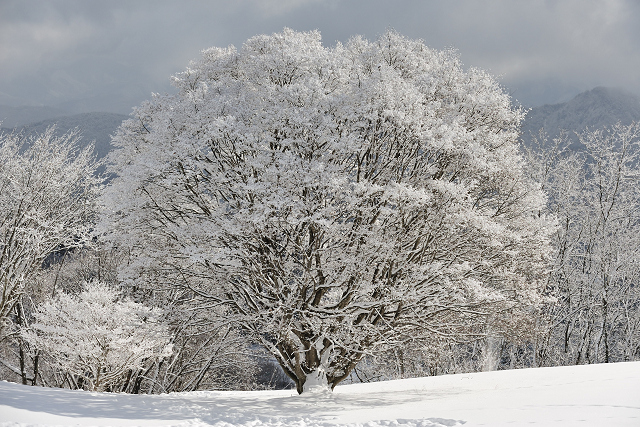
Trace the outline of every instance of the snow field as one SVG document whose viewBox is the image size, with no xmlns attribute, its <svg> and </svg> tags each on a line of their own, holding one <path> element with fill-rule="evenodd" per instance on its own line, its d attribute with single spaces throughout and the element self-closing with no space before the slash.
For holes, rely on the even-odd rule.
<svg viewBox="0 0 640 427">
<path fill-rule="evenodd" d="M 333 393 L 298 395 L 293 391 L 226 392 L 206 391 L 160 395 L 132 395 L 75 391 L 24 386 L 5 382 L 0 383 L 0 427 L 89 426 L 236 427 L 329 427 L 333 426 L 374 427 L 510 426 L 640 426 L 640 362 L 620 363 L 463 374 L 339 386 Z"/>
</svg>

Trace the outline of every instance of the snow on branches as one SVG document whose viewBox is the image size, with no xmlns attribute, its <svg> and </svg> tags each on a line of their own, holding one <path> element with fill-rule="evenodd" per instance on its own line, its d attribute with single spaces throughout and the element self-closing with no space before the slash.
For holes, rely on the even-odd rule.
<svg viewBox="0 0 640 427">
<path fill-rule="evenodd" d="M 101 179 L 95 176 L 96 166 L 91 145 L 79 151 L 77 144 L 79 138 L 77 133 L 68 133 L 60 137 L 54 136 L 54 128 L 49 128 L 46 132 L 36 137 L 26 138 L 19 134 L 0 134 L 0 288 L 2 292 L 0 300 L 0 339 L 6 332 L 6 323 L 25 287 L 42 265 L 45 258 L 56 251 L 83 245 L 95 220 L 97 194 Z"/>
<path fill-rule="evenodd" d="M 496 329 L 517 325 L 519 309 L 537 303 L 548 259 L 551 222 L 538 214 L 546 202 L 539 186 L 526 179 L 516 141 L 523 112 L 511 106 L 510 99 L 491 76 L 478 69 L 463 70 L 454 51 L 437 51 L 390 31 L 373 42 L 357 37 L 329 49 L 322 45 L 319 32 L 300 33 L 285 29 L 282 33 L 251 38 L 239 50 L 211 48 L 174 79 L 177 95 L 157 96 L 140 106 L 115 134 L 112 172 L 117 174 L 103 202 L 109 209 L 104 222 L 114 241 L 132 248 L 138 259 L 130 265 L 129 277 L 136 278 L 153 268 L 204 298 L 212 305 L 225 307 L 229 318 L 272 353 L 303 393 L 307 379 L 333 387 L 347 377 L 361 358 L 381 348 L 399 345 L 405 340 L 437 336 L 455 339 L 482 334 L 489 318 Z"/>
<path fill-rule="evenodd" d="M 120 298 L 117 290 L 107 285 L 97 282 L 85 283 L 85 290 L 78 295 L 62 294 L 38 307 L 34 315 L 35 321 L 28 329 L 24 329 L 22 333 L 23 338 L 38 350 L 44 351 L 51 360 L 51 365 L 85 383 L 88 389 L 94 391 L 103 391 L 116 383 L 121 382 L 128 371 L 141 368 L 144 360 L 169 356 L 172 349 L 168 327 L 160 321 L 160 310 L 151 308 L 127 299 Z"/>
<path fill-rule="evenodd" d="M 543 131 L 533 140 L 534 146 L 529 152 L 532 175 L 544 185 L 549 197 L 548 210 L 556 216 L 560 225 L 553 239 L 555 250 L 555 259 L 549 287 L 553 289 L 558 301 L 548 311 L 550 323 L 549 334 L 538 350 L 542 365 L 559 365 L 627 361 L 640 359 L 640 287 L 640 234 L 638 226 L 640 222 L 640 123 L 625 125 L 619 123 L 610 127 L 595 130 L 587 129 L 577 134 L 579 144 L 572 144 L 566 133 L 550 142 Z"/>
</svg>

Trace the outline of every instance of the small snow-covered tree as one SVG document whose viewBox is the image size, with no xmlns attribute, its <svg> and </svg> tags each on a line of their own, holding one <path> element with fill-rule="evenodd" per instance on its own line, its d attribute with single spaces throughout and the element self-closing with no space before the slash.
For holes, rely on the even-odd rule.
<svg viewBox="0 0 640 427">
<path fill-rule="evenodd" d="M 52 365 L 82 381 L 91 390 L 102 391 L 123 380 L 125 373 L 130 370 L 140 368 L 146 360 L 170 356 L 172 348 L 168 328 L 160 319 L 160 311 L 121 297 L 115 288 L 98 282 L 92 282 L 85 285 L 85 290 L 78 295 L 60 294 L 54 299 L 43 304 L 34 314 L 35 321 L 30 327 L 23 330 L 22 335 L 33 347 L 44 352 Z"/>
<path fill-rule="evenodd" d="M 239 49 L 205 49 L 202 59 L 174 78 L 177 95 L 158 96 L 142 105 L 115 135 L 111 172 L 118 174 L 105 198 L 105 229 L 120 246 L 130 247 L 137 258 L 128 268 L 132 280 L 153 268 L 208 301 L 210 307 L 225 307 L 225 315 L 271 352 L 302 393 L 316 384 L 333 387 L 345 378 L 365 355 L 412 340 L 436 336 L 450 340 L 483 334 L 488 321 L 497 333 L 519 325 L 523 307 L 537 303 L 549 251 L 550 222 L 540 215 L 545 200 L 538 186 L 525 177 L 516 139 L 523 112 L 511 106 L 510 99 L 491 76 L 478 69 L 463 70 L 455 52 L 434 50 L 389 31 L 373 43 L 358 37 L 329 49 L 322 45 L 319 32 L 299 33 L 286 29 L 282 33 L 251 38 Z"/>
<path fill-rule="evenodd" d="M 54 129 L 50 128 L 43 134 L 36 137 L 26 138 L 19 134 L 0 134 L 0 339 L 5 337 L 10 316 L 27 284 L 41 268 L 46 257 L 58 250 L 76 247 L 84 243 L 95 220 L 95 202 L 101 180 L 95 175 L 96 163 L 90 146 L 79 151 L 77 143 L 80 137 L 75 133 L 68 133 L 60 137 L 54 136 Z"/>
</svg>

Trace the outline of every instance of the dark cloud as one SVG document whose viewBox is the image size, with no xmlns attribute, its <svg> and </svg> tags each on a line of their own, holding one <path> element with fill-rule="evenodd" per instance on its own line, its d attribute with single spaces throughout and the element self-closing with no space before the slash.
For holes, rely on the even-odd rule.
<svg viewBox="0 0 640 427">
<path fill-rule="evenodd" d="M 170 91 L 169 76 L 184 69 L 205 47 L 239 45 L 253 35 L 280 31 L 285 26 L 298 30 L 320 29 L 326 44 L 331 45 L 358 33 L 372 39 L 391 27 L 411 38 L 420 38 L 433 48 L 457 47 L 464 65 L 481 67 L 501 76 L 503 83 L 516 98 L 528 105 L 558 102 L 597 85 L 616 86 L 640 93 L 640 1 L 632 0 L 456 0 L 440 1 L 406 0 L 385 1 L 377 0 L 290 0 L 182 1 L 144 0 L 134 1 L 34 0 L 0 0 L 0 104 L 42 104 L 67 107 L 76 111 L 99 110 L 126 112 L 154 92 Z"/>
</svg>

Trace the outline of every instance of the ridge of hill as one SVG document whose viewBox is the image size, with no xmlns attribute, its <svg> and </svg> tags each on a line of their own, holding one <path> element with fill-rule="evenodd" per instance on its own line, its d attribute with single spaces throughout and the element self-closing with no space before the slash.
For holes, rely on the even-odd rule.
<svg viewBox="0 0 640 427">
<path fill-rule="evenodd" d="M 542 127 L 551 139 L 559 135 L 561 130 L 567 130 L 570 138 L 576 141 L 575 132 L 581 132 L 586 128 L 595 129 L 613 125 L 619 122 L 626 125 L 634 121 L 640 121 L 640 97 L 620 89 L 604 87 L 597 87 L 591 90 L 581 93 L 568 102 L 532 108 L 527 114 L 522 126 L 522 140 L 526 146 L 530 143 L 533 135 L 537 135 Z"/>
<path fill-rule="evenodd" d="M 16 107 L 5 105 L 0 105 L 0 125 L 4 128 L 15 128 L 49 119 L 63 116 L 71 114 L 66 109 L 47 106 L 20 106 Z"/>
<path fill-rule="evenodd" d="M 48 128 L 55 125 L 56 129 L 55 133 L 61 135 L 73 129 L 78 128 L 82 137 L 80 144 L 83 145 L 93 142 L 95 146 L 93 151 L 98 159 L 102 159 L 111 149 L 111 136 L 122 122 L 130 117 L 126 115 L 113 113 L 93 112 L 52 118 L 12 128 L 4 127 L 1 130 L 8 134 L 14 129 L 19 132 L 23 132 L 27 136 L 41 134 Z"/>
<path fill-rule="evenodd" d="M 606 87 L 597 87 L 593 89 L 579 94 L 569 101 L 563 103 L 536 107 L 529 110 L 523 122 L 521 130 L 523 144 L 530 145 L 533 135 L 537 135 L 540 129 L 544 129 L 551 139 L 559 135 L 561 130 L 566 130 L 573 141 L 578 141 L 574 133 L 582 131 L 587 127 L 594 129 L 612 125 L 618 122 L 625 124 L 640 120 L 640 97 L 624 90 Z M 110 142 L 111 136 L 122 122 L 130 116 L 122 114 L 98 112 L 67 115 L 63 109 L 50 107 L 9 107 L 0 105 L 0 118 L 3 132 L 8 132 L 15 129 L 28 135 L 42 132 L 55 123 L 57 133 L 62 134 L 76 127 L 80 129 L 84 143 L 95 141 L 95 151 L 98 158 L 103 158 L 112 148 Z"/>
</svg>

